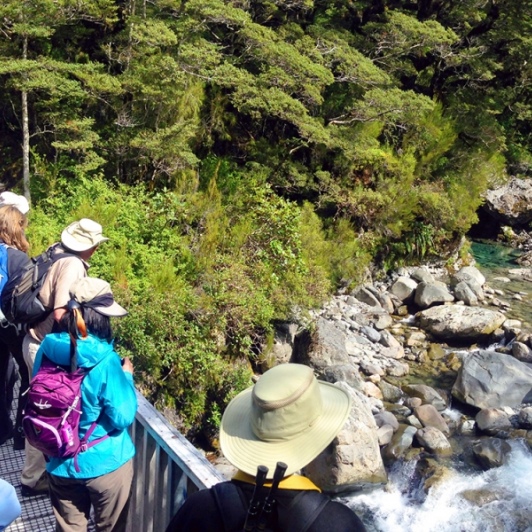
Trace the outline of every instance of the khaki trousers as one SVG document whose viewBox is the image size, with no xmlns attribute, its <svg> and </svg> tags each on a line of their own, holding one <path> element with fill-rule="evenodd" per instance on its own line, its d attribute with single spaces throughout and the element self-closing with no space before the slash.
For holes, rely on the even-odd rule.
<svg viewBox="0 0 532 532">
<path fill-rule="evenodd" d="M 133 460 L 131 459 L 118 469 L 102 476 L 86 479 L 65 478 L 49 474 L 50 495 L 56 522 L 56 532 L 85 532 L 87 529 L 91 506 L 94 508 L 94 521 L 97 532 L 125 532 L 126 528 L 133 475 Z"/>
<path fill-rule="evenodd" d="M 45 461 L 43 453 L 31 446 L 26 439 L 25 444 L 25 460 L 21 475 L 21 483 L 27 487 L 34 488 L 45 471 Z M 33 375 L 33 367 L 37 352 L 41 344 L 28 334 L 25 335 L 22 346 L 24 359 L 28 368 L 30 382 Z"/>
</svg>

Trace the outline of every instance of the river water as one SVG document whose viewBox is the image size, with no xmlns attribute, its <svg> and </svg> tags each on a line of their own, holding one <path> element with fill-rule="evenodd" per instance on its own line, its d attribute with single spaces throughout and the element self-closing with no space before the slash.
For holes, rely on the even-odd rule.
<svg viewBox="0 0 532 532">
<path fill-rule="evenodd" d="M 351 496 L 341 499 L 362 518 L 369 532 L 532 532 L 532 455 L 523 442 L 513 441 L 509 461 L 506 465 L 483 472 L 451 472 L 446 480 L 431 489 L 426 495 L 415 478 L 415 461 L 396 463 L 389 475 L 389 481 L 385 489 L 376 490 L 370 493 Z M 480 505 L 468 501 L 465 497 L 472 491 L 482 494 Z"/>
<path fill-rule="evenodd" d="M 417 472 L 417 459 L 396 462 L 389 472 L 389 480 L 386 486 L 368 493 L 354 494 L 340 498 L 362 518 L 369 532 L 532 532 L 532 454 L 524 441 L 515 440 L 510 442 L 512 449 L 508 462 L 503 466 L 486 471 L 475 469 L 460 458 L 460 453 L 445 464 L 447 475 L 426 492 Z M 477 262 L 477 266 L 485 276 L 490 287 L 504 292 L 499 298 L 512 304 L 507 314 L 509 318 L 520 319 L 527 330 L 532 327 L 531 302 L 532 283 L 511 275 L 511 270 L 519 267 L 514 261 L 518 254 L 513 250 L 496 244 L 478 242 L 473 245 L 472 252 Z M 461 445 L 467 446 L 471 444 L 464 440 Z M 510 282 L 504 281 L 504 277 L 510 277 Z M 468 497 L 472 493 L 476 495 Z"/>
</svg>

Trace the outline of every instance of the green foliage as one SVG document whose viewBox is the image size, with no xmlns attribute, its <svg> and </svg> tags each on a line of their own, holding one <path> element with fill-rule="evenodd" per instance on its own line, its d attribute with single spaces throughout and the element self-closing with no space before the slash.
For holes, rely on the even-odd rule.
<svg viewBox="0 0 532 532">
<path fill-rule="evenodd" d="M 91 274 L 111 281 L 118 300 L 128 308 L 129 316 L 116 322 L 119 348 L 132 357 L 144 392 L 160 406 L 169 405 L 177 408 L 185 426 L 196 427 L 214 422 L 229 399 L 249 382 L 251 362 L 270 333 L 274 320 L 287 318 L 295 307 L 317 306 L 326 297 L 329 286 L 326 275 L 310 257 L 313 242 L 302 239 L 302 215 L 298 206 L 274 195 L 260 171 L 248 175 L 250 183 L 240 174 L 232 174 L 235 195 L 224 205 L 213 180 L 195 195 L 182 196 L 173 192 L 151 193 L 141 187 L 113 186 L 98 178 L 81 178 L 74 180 L 51 174 L 33 180 L 36 203 L 30 214 L 29 236 L 33 253 L 38 253 L 58 239 L 63 228 L 74 219 L 88 217 L 101 223 L 110 240 L 100 247 L 91 260 Z M 321 233 L 317 245 L 324 245 Z M 48 195 L 40 195 L 46 187 Z M 312 216 L 307 206 L 306 216 Z"/>
<path fill-rule="evenodd" d="M 82 215 L 101 221 L 112 239 L 95 254 L 91 271 L 112 281 L 133 311 L 122 324 L 121 341 L 138 359 L 148 392 L 160 402 L 175 401 L 189 425 L 217 421 L 223 405 L 213 400 L 217 393 L 226 398 L 248 378 L 248 364 L 271 335 L 273 320 L 290 317 L 296 308 L 317 306 L 338 283 L 356 283 L 373 260 L 389 266 L 442 254 L 470 228 L 486 187 L 504 180 L 508 172 L 531 172 L 532 2 L 390 2 L 297 0 L 289 2 L 201 0 L 116 3 L 111 0 L 5 0 L 0 7 L 0 149 L 3 181 L 10 188 L 20 185 L 24 117 L 29 139 L 32 203 L 30 234 L 35 254 L 57 239 L 63 226 Z M 166 302 L 171 311 L 162 318 L 150 304 Z M 177 336 L 166 330 L 173 312 Z M 195 392 L 183 376 L 199 380 Z"/>
</svg>

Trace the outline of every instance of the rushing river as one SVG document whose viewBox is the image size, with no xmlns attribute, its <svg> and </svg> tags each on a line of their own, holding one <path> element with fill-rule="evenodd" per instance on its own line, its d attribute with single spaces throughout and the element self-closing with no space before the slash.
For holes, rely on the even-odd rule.
<svg viewBox="0 0 532 532">
<path fill-rule="evenodd" d="M 532 532 L 532 455 L 523 442 L 514 440 L 509 461 L 506 465 L 483 472 L 451 472 L 446 479 L 425 494 L 415 477 L 415 461 L 397 464 L 389 475 L 389 482 L 385 488 L 361 495 L 353 495 L 343 499 L 364 521 L 369 532 Z M 474 491 L 480 502 L 474 503 L 468 501 L 465 496 Z"/>
<path fill-rule="evenodd" d="M 459 461 L 446 464 L 447 475 L 426 492 L 417 472 L 417 460 L 397 462 L 389 472 L 389 481 L 385 487 L 367 493 L 350 495 L 341 499 L 354 509 L 363 520 L 369 532 L 532 532 L 532 454 L 523 441 L 515 440 L 510 442 L 512 449 L 508 462 L 501 467 L 483 471 Z M 510 248 L 491 243 L 478 242 L 473 244 L 472 252 L 480 269 L 491 287 L 505 292 L 499 298 L 512 304 L 507 317 L 521 320 L 526 328 L 530 328 L 532 323 L 531 302 L 532 283 L 511 275 L 511 270 L 519 267 L 514 260 L 519 254 Z M 460 444 L 467 447 L 472 444 L 465 439 Z"/>
</svg>

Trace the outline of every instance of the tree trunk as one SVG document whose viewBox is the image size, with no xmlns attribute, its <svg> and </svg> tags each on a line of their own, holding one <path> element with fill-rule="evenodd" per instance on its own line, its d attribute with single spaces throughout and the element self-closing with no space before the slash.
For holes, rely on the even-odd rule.
<svg viewBox="0 0 532 532">
<path fill-rule="evenodd" d="M 30 148 L 29 141 L 29 129 L 28 106 L 28 97 L 27 93 L 24 89 L 22 92 L 22 119 L 23 139 L 22 143 L 23 161 L 23 181 L 24 195 L 31 205 L 30 181 L 29 160 L 29 152 Z M 23 42 L 23 58 L 27 60 L 27 51 L 28 41 L 26 36 Z"/>
</svg>

